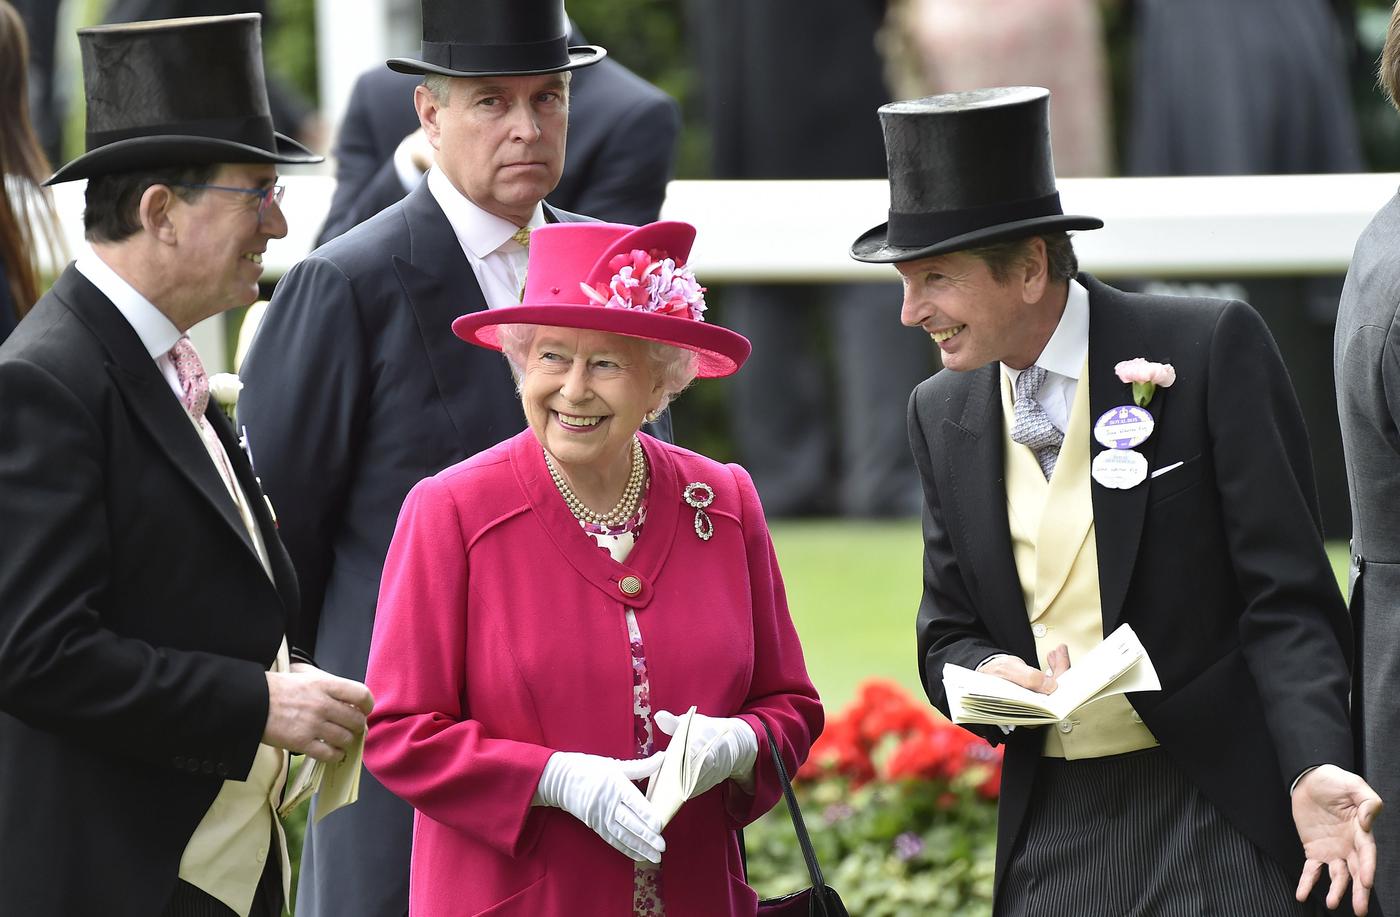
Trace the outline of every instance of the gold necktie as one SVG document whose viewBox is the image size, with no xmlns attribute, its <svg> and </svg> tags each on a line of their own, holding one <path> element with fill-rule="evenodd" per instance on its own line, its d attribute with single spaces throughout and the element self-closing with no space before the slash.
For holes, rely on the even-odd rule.
<svg viewBox="0 0 1400 917">
<path fill-rule="evenodd" d="M 528 252 L 530 235 L 531 231 L 528 226 L 522 226 L 515 231 L 510 237 Z M 518 292 L 517 301 L 523 300 L 526 282 L 526 272 L 522 270 L 521 277 L 520 288 Z"/>
</svg>

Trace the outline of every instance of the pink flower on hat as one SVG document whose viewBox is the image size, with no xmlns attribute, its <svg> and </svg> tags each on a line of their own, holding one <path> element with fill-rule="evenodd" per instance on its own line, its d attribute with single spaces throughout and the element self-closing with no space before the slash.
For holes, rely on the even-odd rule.
<svg viewBox="0 0 1400 917">
<path fill-rule="evenodd" d="M 614 256 L 607 266 L 615 273 L 608 282 L 591 285 L 581 282 L 580 287 L 591 300 L 604 307 L 630 309 L 670 315 L 701 321 L 706 308 L 703 296 L 705 288 L 699 285 L 689 267 L 680 267 L 661 250 L 634 250 Z"/>
<path fill-rule="evenodd" d="M 1158 386 L 1165 388 L 1170 387 L 1177 380 L 1173 365 L 1149 361 L 1140 357 L 1116 363 L 1115 371 L 1121 382 L 1131 383 L 1135 402 L 1139 407 L 1145 407 L 1152 399 Z"/>
</svg>

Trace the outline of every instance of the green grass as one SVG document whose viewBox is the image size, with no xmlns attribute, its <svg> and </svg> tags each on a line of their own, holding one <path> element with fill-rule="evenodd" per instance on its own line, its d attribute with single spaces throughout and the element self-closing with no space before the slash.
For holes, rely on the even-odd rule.
<svg viewBox="0 0 1400 917">
<path fill-rule="evenodd" d="M 918 520 L 887 522 L 824 520 L 772 523 L 772 533 L 788 595 L 789 606 L 802 641 L 810 675 L 821 694 L 830 716 L 853 698 L 860 681 L 873 676 L 892 679 L 907 687 L 916 697 L 924 696 L 917 669 L 914 623 L 921 591 L 921 543 Z"/>
<path fill-rule="evenodd" d="M 921 698 L 923 693 L 917 669 L 914 626 L 921 589 L 921 541 L 918 521 L 868 522 L 823 520 L 815 521 L 775 521 L 771 527 L 793 618 L 802 641 L 809 671 L 830 717 L 851 701 L 861 680 L 875 676 L 893 679 Z M 1341 587 L 1345 592 L 1348 554 L 1345 542 L 1328 542 L 1327 549 Z"/>
</svg>

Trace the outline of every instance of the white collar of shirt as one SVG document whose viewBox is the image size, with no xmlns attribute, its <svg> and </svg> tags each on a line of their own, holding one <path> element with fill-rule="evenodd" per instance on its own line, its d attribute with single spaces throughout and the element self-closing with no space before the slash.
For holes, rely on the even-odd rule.
<svg viewBox="0 0 1400 917">
<path fill-rule="evenodd" d="M 518 227 L 509 221 L 483 210 L 456 189 L 440 169 L 435 166 L 427 174 L 427 186 L 447 218 L 472 269 L 489 309 L 519 305 L 528 263 L 528 251 L 512 238 Z M 545 224 L 542 204 L 537 204 L 526 226 L 532 230 Z"/>
<path fill-rule="evenodd" d="M 428 188 L 448 219 L 465 253 L 474 259 L 483 259 L 497 250 L 512 237 L 519 227 L 509 221 L 483 210 L 458 190 L 438 167 L 434 165 L 427 174 Z M 545 224 L 542 204 L 537 204 L 527 225 L 531 230 Z"/>
<path fill-rule="evenodd" d="M 96 252 L 88 247 L 75 261 L 75 268 L 87 278 L 102 294 L 108 298 L 137 334 L 147 352 L 177 398 L 182 397 L 182 391 L 177 372 L 167 353 L 183 335 L 170 319 L 98 256 Z"/>
<path fill-rule="evenodd" d="M 89 248 L 76 259 L 75 266 L 103 295 L 107 297 L 136 332 L 148 354 L 154 359 L 166 354 L 183 335 L 171 320 Z"/>
<path fill-rule="evenodd" d="M 1067 429 L 1070 409 L 1088 349 L 1089 317 L 1088 291 L 1076 280 L 1070 279 L 1065 307 L 1058 325 L 1034 364 L 1047 370 L 1047 377 L 1037 397 L 1052 423 L 1062 431 Z M 1014 388 L 1021 371 L 1001 364 L 1004 372 Z"/>
</svg>

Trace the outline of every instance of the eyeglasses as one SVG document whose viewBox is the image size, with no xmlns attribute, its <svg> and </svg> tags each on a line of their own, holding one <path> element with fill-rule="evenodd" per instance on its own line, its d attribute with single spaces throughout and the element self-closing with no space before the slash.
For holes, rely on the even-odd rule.
<svg viewBox="0 0 1400 917">
<path fill-rule="evenodd" d="M 260 197 L 257 213 L 260 224 L 268 208 L 274 203 L 280 204 L 285 194 L 285 186 L 279 184 L 264 188 L 249 188 L 206 184 L 184 183 L 171 183 L 172 186 L 191 189 L 224 191 L 252 195 Z"/>
</svg>

